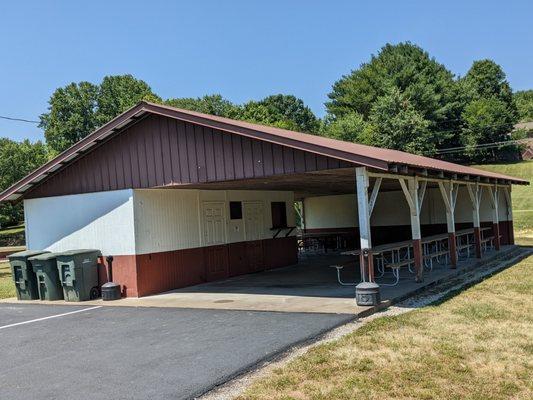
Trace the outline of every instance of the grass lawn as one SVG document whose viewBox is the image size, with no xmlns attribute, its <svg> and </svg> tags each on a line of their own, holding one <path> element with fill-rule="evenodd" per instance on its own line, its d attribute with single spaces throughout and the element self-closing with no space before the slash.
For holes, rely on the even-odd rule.
<svg viewBox="0 0 533 400">
<path fill-rule="evenodd" d="M 478 399 L 533 399 L 533 273 L 533 256 L 518 264 L 444 302 L 395 317 L 385 317 L 371 321 L 360 329 L 334 342 L 318 346 L 253 384 L 239 399 Z"/>
<path fill-rule="evenodd" d="M 7 227 L 0 229 L 0 247 L 22 246 L 25 242 L 25 228 L 23 223 L 22 225 Z"/>
<path fill-rule="evenodd" d="M 239 399 L 451 399 L 533 399 L 533 273 L 533 256 L 517 265 L 461 293 L 448 301 L 395 317 L 386 317 L 375 320 L 357 331 L 335 342 L 317 347 L 252 385 Z M 515 238 L 517 244 L 533 246 L 533 186 L 521 186 L 515 185 L 512 192 Z M 484 165 L 479 168 L 523 178 L 533 182 L 533 160 L 514 164 L 498 165 Z"/>
<path fill-rule="evenodd" d="M 476 166 L 478 168 L 509 175 L 529 180 L 532 184 L 527 186 L 517 185 L 513 186 L 512 191 L 513 215 L 515 232 L 516 231 L 517 244 L 526 244 L 533 245 L 533 160 L 510 164 L 504 164 L 486 165 Z"/>
<path fill-rule="evenodd" d="M 24 231 L 24 224 L 21 224 L 21 225 L 9 227 L 2 229 L 0 229 L 0 235 L 9 235 L 22 232 Z"/>
<path fill-rule="evenodd" d="M 16 295 L 15 291 L 15 287 L 12 281 L 11 275 L 10 266 L 8 262 L 0 262 L 0 299 L 4 298 L 15 297 Z"/>
</svg>

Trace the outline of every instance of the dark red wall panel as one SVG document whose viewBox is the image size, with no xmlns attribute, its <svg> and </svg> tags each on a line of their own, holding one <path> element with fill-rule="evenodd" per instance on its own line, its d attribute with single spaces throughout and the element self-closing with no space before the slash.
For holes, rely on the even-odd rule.
<svg viewBox="0 0 533 400">
<path fill-rule="evenodd" d="M 271 269 L 296 264 L 298 260 L 297 239 L 294 235 L 290 237 L 285 237 L 281 238 L 264 240 L 263 244 L 264 264 L 266 269 Z"/>
<path fill-rule="evenodd" d="M 246 178 L 258 178 L 284 174 L 308 172 L 327 169 L 351 167 L 349 163 L 278 145 L 156 115 L 152 115 L 144 119 L 108 141 L 100 145 L 80 159 L 60 170 L 30 192 L 27 197 L 32 198 L 132 188 L 149 188 L 184 183 L 197 183 L 232 180 Z"/>
<path fill-rule="evenodd" d="M 122 285 L 122 296 L 144 296 L 207 282 L 221 280 L 234 276 L 285 266 L 297 263 L 297 256 L 296 237 L 287 238 L 271 239 L 248 242 L 242 242 L 223 245 L 130 256 L 114 256 L 113 269 L 113 281 Z M 99 271 L 100 284 L 107 282 L 107 267 L 104 262 Z"/>
<path fill-rule="evenodd" d="M 204 248 L 194 248 L 181 250 L 148 254 L 138 255 L 136 257 L 138 276 L 138 296 L 143 296 L 162 292 L 178 288 L 202 283 L 206 281 L 206 272 L 204 252 Z"/>
<path fill-rule="evenodd" d="M 122 296 L 127 297 L 135 297 L 139 296 L 137 281 L 138 280 L 137 261 L 135 255 L 120 255 L 116 256 L 113 256 L 113 281 L 121 284 Z M 105 260 L 105 256 L 100 259 L 99 272 L 99 280 L 100 286 L 108 281 L 108 266 Z"/>
<path fill-rule="evenodd" d="M 211 246 L 204 248 L 204 253 L 205 275 L 207 281 L 214 281 L 226 279 L 229 277 L 228 249 L 228 245 L 220 245 L 218 246 Z"/>
</svg>

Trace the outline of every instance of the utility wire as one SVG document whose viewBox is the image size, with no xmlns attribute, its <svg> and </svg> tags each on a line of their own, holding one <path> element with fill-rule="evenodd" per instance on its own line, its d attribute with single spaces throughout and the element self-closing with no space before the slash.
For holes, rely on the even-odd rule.
<svg viewBox="0 0 533 400">
<path fill-rule="evenodd" d="M 30 120 L 19 118 L 9 117 L 0 115 L 0 119 L 4 119 L 9 120 L 23 122 L 37 124 L 41 123 L 38 121 Z"/>
<path fill-rule="evenodd" d="M 474 150 L 481 150 L 503 146 L 517 144 L 526 143 L 532 139 L 526 138 L 524 139 L 513 140 L 496 142 L 481 144 L 473 146 L 466 146 L 450 148 L 436 150 L 436 154 L 439 155 L 446 154 L 457 153 Z"/>
</svg>

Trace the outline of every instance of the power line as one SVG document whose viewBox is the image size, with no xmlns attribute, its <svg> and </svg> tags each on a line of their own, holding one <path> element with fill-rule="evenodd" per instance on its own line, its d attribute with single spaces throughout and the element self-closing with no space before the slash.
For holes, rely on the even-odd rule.
<svg viewBox="0 0 533 400">
<path fill-rule="evenodd" d="M 473 146 L 466 146 L 456 147 L 436 150 L 436 154 L 439 155 L 457 153 L 463 152 L 471 150 L 481 150 L 503 146 L 515 144 L 519 144 L 527 142 L 532 139 L 527 138 L 523 139 L 504 141 L 496 142 L 481 144 Z"/>
<path fill-rule="evenodd" d="M 41 122 L 39 121 L 29 120 L 20 118 L 10 117 L 0 115 L 0 119 L 4 119 L 14 121 L 30 123 L 38 124 Z"/>
</svg>

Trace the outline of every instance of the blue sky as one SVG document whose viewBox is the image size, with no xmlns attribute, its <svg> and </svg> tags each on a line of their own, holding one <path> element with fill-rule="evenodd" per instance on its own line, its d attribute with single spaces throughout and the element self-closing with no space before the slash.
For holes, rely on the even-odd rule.
<svg viewBox="0 0 533 400">
<path fill-rule="evenodd" d="M 163 98 L 192 96 L 219 93 L 237 103 L 277 93 L 293 94 L 301 98 L 321 117 L 324 113 L 324 102 L 333 82 L 365 61 L 387 42 L 411 41 L 419 45 L 456 74 L 463 75 L 475 59 L 490 58 L 502 65 L 514 90 L 533 89 L 533 2 L 529 1 L 359 1 L 253 1 L 145 1 L 106 1 L 93 0 L 85 2 L 61 1 L 5 1 L 0 4 L 0 115 L 34 119 L 47 110 L 47 101 L 54 90 L 71 82 L 85 80 L 98 83 L 104 75 L 129 73 L 144 80 Z M 0 120 L 0 137 L 40 139 L 44 135 L 35 125 Z"/>
</svg>

